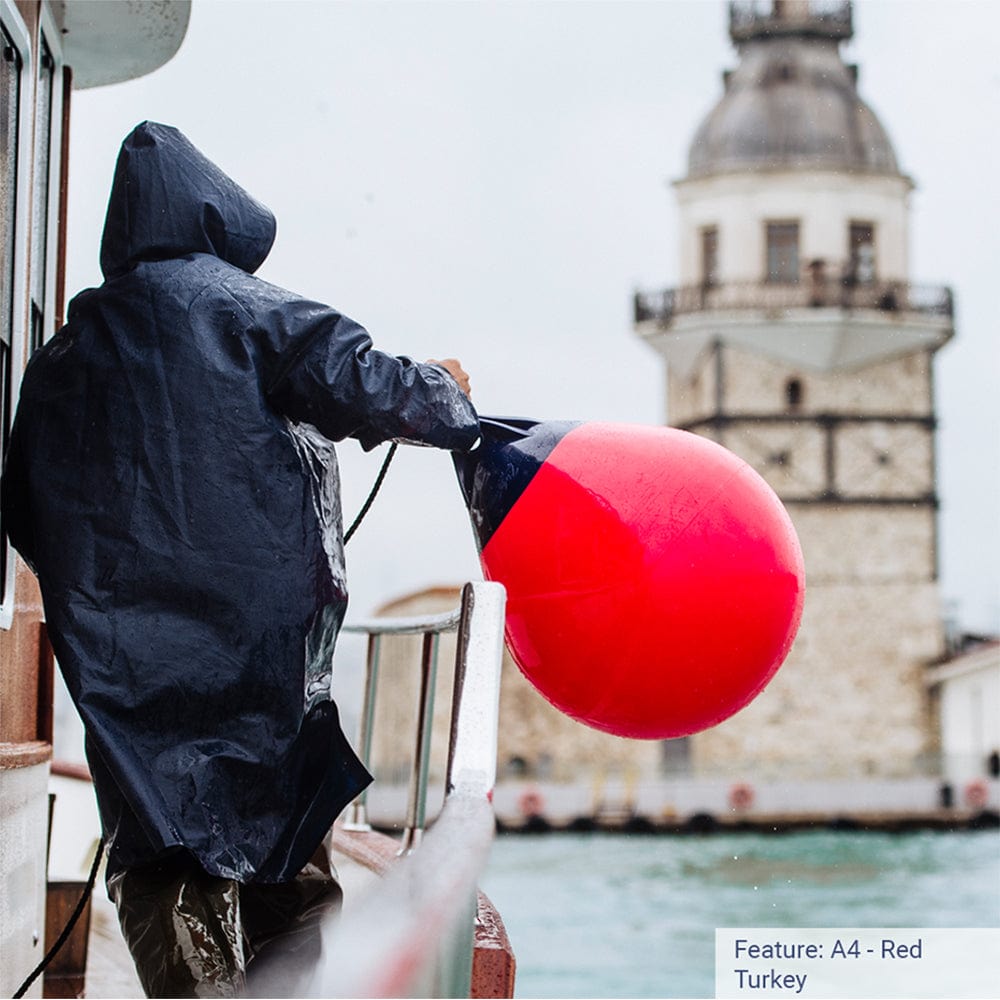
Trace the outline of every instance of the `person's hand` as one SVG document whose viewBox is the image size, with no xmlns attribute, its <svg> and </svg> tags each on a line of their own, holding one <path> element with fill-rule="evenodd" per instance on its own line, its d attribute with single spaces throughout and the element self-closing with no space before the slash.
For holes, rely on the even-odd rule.
<svg viewBox="0 0 1000 1000">
<path fill-rule="evenodd" d="M 460 362 L 456 359 L 451 358 L 442 360 L 429 359 L 428 363 L 437 365 L 445 369 L 455 380 L 466 395 L 471 399 L 471 388 L 469 376 L 462 367 Z"/>
</svg>

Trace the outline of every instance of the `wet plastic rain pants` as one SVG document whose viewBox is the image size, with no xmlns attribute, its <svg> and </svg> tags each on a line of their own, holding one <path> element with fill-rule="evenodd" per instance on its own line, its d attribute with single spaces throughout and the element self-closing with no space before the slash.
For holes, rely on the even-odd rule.
<svg viewBox="0 0 1000 1000">
<path fill-rule="evenodd" d="M 142 986 L 148 997 L 236 997 L 248 992 L 257 996 L 295 996 L 297 975 L 309 975 L 320 953 L 320 924 L 326 914 L 340 909 L 342 892 L 323 845 L 293 881 L 269 884 L 245 884 L 207 874 L 187 852 L 178 852 L 153 863 L 113 874 L 108 881 L 108 891 L 117 908 L 123 935 L 129 947 Z"/>
</svg>

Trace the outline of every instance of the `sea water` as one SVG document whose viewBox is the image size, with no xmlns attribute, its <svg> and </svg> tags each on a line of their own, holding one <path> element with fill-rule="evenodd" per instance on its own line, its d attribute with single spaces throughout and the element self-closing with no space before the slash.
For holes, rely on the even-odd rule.
<svg viewBox="0 0 1000 1000">
<path fill-rule="evenodd" d="M 482 885 L 504 920 L 517 960 L 516 996 L 526 998 L 668 997 L 703 998 L 714 997 L 714 932 L 716 927 L 1000 927 L 1000 833 L 993 831 L 889 833 L 838 831 L 688 835 L 563 834 L 503 835 L 497 839 Z"/>
</svg>

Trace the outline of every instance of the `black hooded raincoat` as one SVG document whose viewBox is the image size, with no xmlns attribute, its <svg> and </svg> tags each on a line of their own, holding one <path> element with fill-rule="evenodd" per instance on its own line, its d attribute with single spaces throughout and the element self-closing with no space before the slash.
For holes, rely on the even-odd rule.
<svg viewBox="0 0 1000 1000">
<path fill-rule="evenodd" d="M 343 736 L 330 692 L 332 651 L 347 603 L 334 441 L 353 436 L 366 447 L 401 438 L 457 451 L 472 446 L 478 435 L 477 415 L 445 370 L 377 352 L 365 330 L 338 312 L 252 277 L 274 242 L 275 218 L 171 127 L 144 122 L 125 140 L 117 164 L 101 250 L 104 284 L 73 299 L 67 326 L 33 356 L 25 374 L 2 487 L 9 538 L 38 575 L 54 650 L 82 720 L 113 871 L 140 864 L 173 847 L 187 848 L 211 874 L 243 881 L 283 881 L 299 872 L 340 810 L 371 780 Z"/>
</svg>

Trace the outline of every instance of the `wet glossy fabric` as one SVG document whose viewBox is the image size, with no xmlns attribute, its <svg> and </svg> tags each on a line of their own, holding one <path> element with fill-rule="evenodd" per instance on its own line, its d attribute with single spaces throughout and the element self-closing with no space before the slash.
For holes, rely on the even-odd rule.
<svg viewBox="0 0 1000 1000">
<path fill-rule="evenodd" d="M 364 328 L 334 310 L 251 276 L 269 251 L 275 232 L 274 218 L 172 128 L 144 122 L 124 142 L 116 169 L 101 253 L 105 283 L 74 298 L 66 328 L 33 356 L 25 372 L 3 485 L 4 519 L 13 543 L 40 577 L 50 639 L 87 730 L 88 753 L 109 846 L 109 870 L 146 862 L 169 847 L 184 847 L 214 876 L 275 882 L 295 876 L 341 808 L 371 780 L 345 741 L 330 694 L 332 650 L 347 603 L 336 456 L 332 442 L 352 435 L 368 448 L 388 439 L 412 440 L 448 449 L 470 448 L 478 436 L 477 415 L 445 370 L 377 352 Z"/>
</svg>

